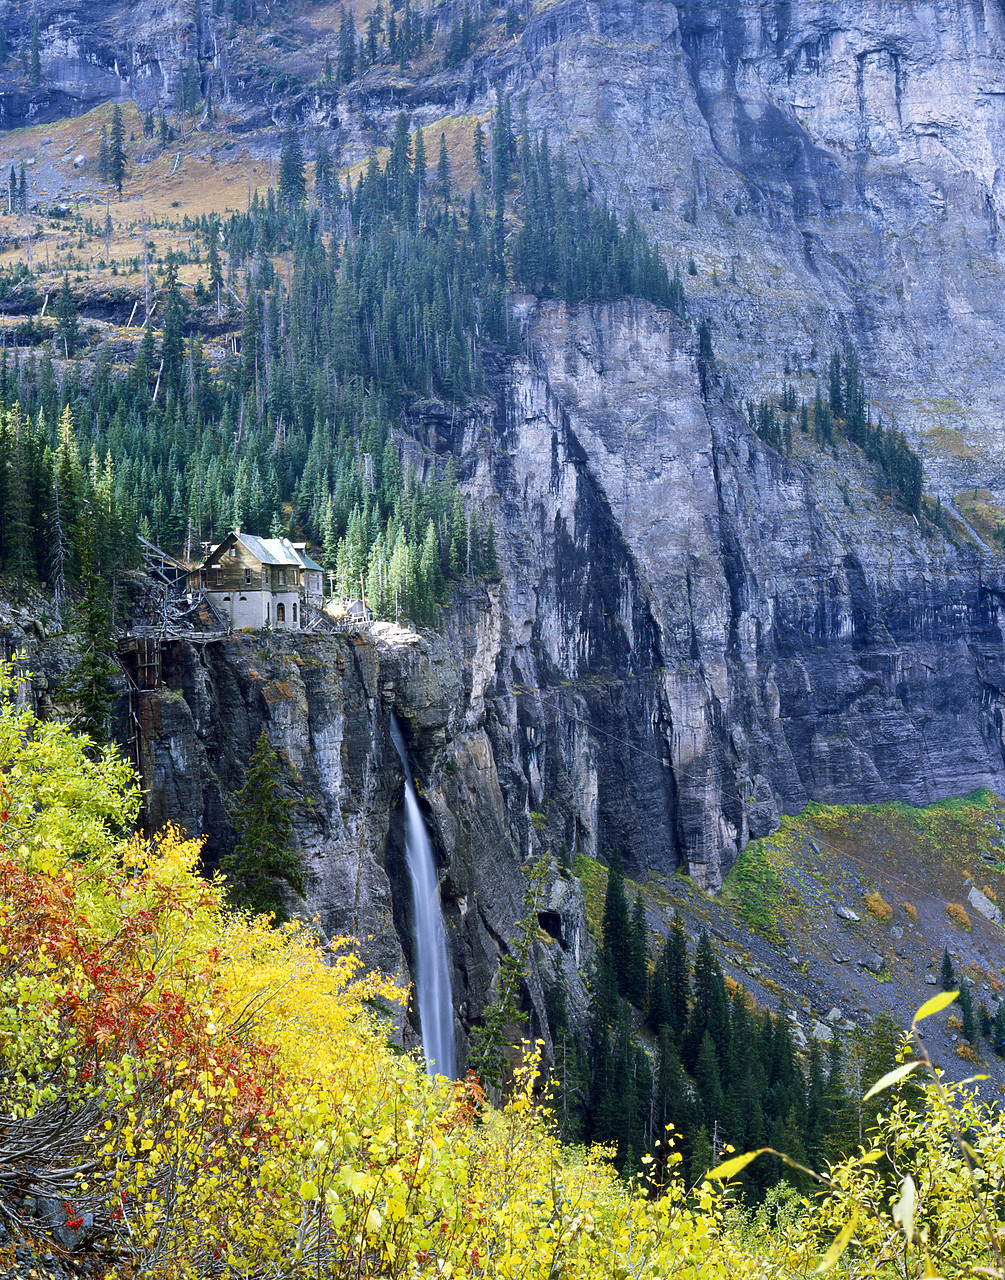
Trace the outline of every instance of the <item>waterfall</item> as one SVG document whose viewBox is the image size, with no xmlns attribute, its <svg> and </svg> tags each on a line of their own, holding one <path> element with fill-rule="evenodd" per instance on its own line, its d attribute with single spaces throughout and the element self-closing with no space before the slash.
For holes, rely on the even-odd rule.
<svg viewBox="0 0 1005 1280">
<path fill-rule="evenodd" d="M 452 992 L 438 882 L 429 837 L 418 802 L 400 726 L 392 712 L 390 727 L 391 737 L 405 772 L 406 862 L 413 892 L 414 912 L 414 975 L 421 1035 L 427 1071 L 431 1075 L 440 1074 L 452 1079 L 456 1076 Z"/>
</svg>

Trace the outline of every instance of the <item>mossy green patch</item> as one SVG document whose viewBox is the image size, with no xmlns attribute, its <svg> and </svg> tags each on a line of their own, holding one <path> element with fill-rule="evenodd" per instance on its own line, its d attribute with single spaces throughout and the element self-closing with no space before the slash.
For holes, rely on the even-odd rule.
<svg viewBox="0 0 1005 1280">
<path fill-rule="evenodd" d="M 899 802 L 871 805 L 822 805 L 812 802 L 790 825 L 806 838 L 818 834 L 848 852 L 869 852 L 877 847 L 893 850 L 910 850 L 920 863 L 968 867 L 997 847 L 1000 837 L 992 818 L 1002 812 L 1002 801 L 985 787 L 964 797 L 951 797 L 920 808 Z"/>
<path fill-rule="evenodd" d="M 608 875 L 608 869 L 598 861 L 578 852 L 573 859 L 573 872 L 580 882 L 584 895 L 587 920 L 591 934 L 598 943 L 602 936 L 602 922 Z"/>
<path fill-rule="evenodd" d="M 777 917 L 781 897 L 782 885 L 778 874 L 768 855 L 768 840 L 759 840 L 750 843 L 740 855 L 726 879 L 723 892 L 735 903 L 738 914 L 750 928 L 770 941 L 778 943 L 782 940 Z"/>
</svg>

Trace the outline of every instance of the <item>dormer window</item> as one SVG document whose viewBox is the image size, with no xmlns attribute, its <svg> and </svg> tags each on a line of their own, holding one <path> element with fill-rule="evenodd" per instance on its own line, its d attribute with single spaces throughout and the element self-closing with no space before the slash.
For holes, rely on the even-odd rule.
<svg viewBox="0 0 1005 1280">
<path fill-rule="evenodd" d="M 231 558 L 236 558 L 237 553 L 235 545 L 230 548 L 229 554 Z"/>
</svg>

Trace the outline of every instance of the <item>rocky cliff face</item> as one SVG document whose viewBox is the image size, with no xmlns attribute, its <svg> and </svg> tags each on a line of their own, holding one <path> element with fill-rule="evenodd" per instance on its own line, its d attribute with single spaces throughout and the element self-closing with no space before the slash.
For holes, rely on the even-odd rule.
<svg viewBox="0 0 1005 1280">
<path fill-rule="evenodd" d="M 807 448 L 805 465 L 766 448 L 727 405 L 702 393 L 702 378 L 690 334 L 675 319 L 642 304 L 590 309 L 539 305 L 527 319 L 527 338 L 536 360 L 513 366 L 497 411 L 493 444 L 469 452 L 473 490 L 486 502 L 495 491 L 506 558 L 492 708 L 498 741 L 516 753 L 509 775 L 536 810 L 560 799 L 569 847 L 593 852 L 619 845 L 631 866 L 667 872 L 682 863 L 698 882 L 714 889 L 746 840 L 770 829 L 780 811 L 799 811 L 809 799 L 858 802 L 897 798 L 917 804 L 1005 781 L 1000 688 L 1002 579 L 1000 563 L 923 536 L 914 519 L 893 511 L 856 451 L 844 446 L 839 460 Z"/>
<path fill-rule="evenodd" d="M 820 374 L 831 348 L 851 342 L 859 349 L 877 410 L 910 433 L 922 447 L 930 480 L 944 496 L 975 484 L 1000 495 L 1004 480 L 1000 458 L 1005 390 L 998 354 L 1005 294 L 999 227 L 1005 208 L 1005 12 L 998 0 L 883 2 L 876 0 L 744 0 L 655 2 L 561 0 L 538 11 L 518 40 L 474 58 L 456 75 L 378 89 L 372 76 L 344 95 L 339 136 L 349 158 L 362 158 L 373 141 L 388 141 L 399 108 L 425 126 L 446 115 L 490 110 L 497 90 L 526 96 L 529 122 L 566 147 L 596 196 L 608 198 L 623 217 L 633 209 L 673 261 L 694 259 L 697 275 L 685 277 L 692 312 L 713 320 L 716 348 L 739 392 L 756 395 L 779 388 L 784 375 Z"/>
<path fill-rule="evenodd" d="M 76 0 L 68 5 L 8 6 L 3 14 L 10 43 L 26 49 L 34 17 L 39 23 L 43 86 L 30 92 L 11 58 L 0 95 L 0 121 L 47 119 L 110 97 L 133 97 L 143 108 L 172 110 L 181 65 L 194 58 L 229 120 L 255 150 L 276 152 L 275 122 L 289 114 L 351 163 L 388 141 L 401 108 L 419 125 L 492 109 L 498 91 L 526 97 L 529 122 L 565 145 L 595 194 L 641 217 L 671 259 L 694 260 L 698 275 L 686 278 L 692 311 L 714 321 L 716 346 L 740 392 L 760 394 L 779 385 L 785 370 L 818 372 L 831 347 L 852 341 L 860 351 L 876 405 L 923 444 L 929 475 L 945 496 L 971 485 L 1003 489 L 1000 449 L 1005 392 L 997 355 L 1005 295 L 999 227 L 1005 208 L 1005 12 L 999 0 L 846 0 L 605 1 L 556 0 L 538 9 L 516 41 L 481 46 L 462 68 L 414 78 L 380 64 L 348 88 L 327 92 L 316 85 L 334 34 L 316 10 L 299 17 L 283 4 L 256 8 L 270 23 L 258 34 L 226 23 L 206 1 L 190 7 L 175 0 Z"/>
<path fill-rule="evenodd" d="M 459 462 L 465 492 L 495 517 L 503 570 L 501 582 L 457 592 L 441 636 L 429 639 L 383 624 L 370 637 L 236 638 L 223 643 L 177 645 L 163 667 L 168 688 L 151 714 L 152 821 L 174 820 L 207 836 L 210 859 L 233 841 L 224 796 L 242 783 L 244 762 L 263 723 L 282 757 L 308 876 L 307 908 L 329 933 L 357 932 L 370 963 L 405 974 L 411 948 L 400 811 L 401 773 L 386 728 L 392 709 L 404 723 L 438 858 L 462 1026 L 480 1015 L 521 908 L 525 863 L 543 850 L 553 857 L 539 920 L 555 941 L 539 950 L 533 988 L 538 1030 L 543 1030 L 540 979 L 561 970 L 575 1002 L 583 1000 L 576 971 L 589 949 L 577 885 L 560 874 L 561 851 L 604 855 L 617 845 L 635 875 L 686 869 L 699 884 L 714 890 L 745 843 L 809 801 L 931 800 L 1005 782 L 1003 731 L 1005 566 L 924 533 L 878 491 L 871 468 L 846 444 L 837 458 L 802 441 L 789 459 L 762 444 L 702 376 L 691 332 L 675 318 L 641 303 L 579 309 L 528 302 L 523 319 L 530 353 L 499 372 L 494 402 L 473 410 L 437 439 Z"/>
</svg>

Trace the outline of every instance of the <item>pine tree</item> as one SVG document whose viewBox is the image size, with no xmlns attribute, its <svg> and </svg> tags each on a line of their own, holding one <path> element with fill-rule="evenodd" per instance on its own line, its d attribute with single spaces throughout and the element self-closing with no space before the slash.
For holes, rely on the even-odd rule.
<svg viewBox="0 0 1005 1280">
<path fill-rule="evenodd" d="M 968 984 L 964 981 L 960 986 L 958 1001 L 960 1012 L 963 1036 L 973 1046 L 978 1040 L 979 1031 L 973 1008 L 971 992 Z"/>
<path fill-rule="evenodd" d="M 338 82 L 342 84 L 348 84 L 353 78 L 355 70 L 355 41 L 356 37 L 354 21 L 351 12 L 347 13 L 343 10 L 340 26 L 337 70 Z"/>
<path fill-rule="evenodd" d="M 284 132 L 279 167 L 279 195 L 284 208 L 291 211 L 297 208 L 303 203 L 306 193 L 306 182 L 303 152 L 299 137 L 291 121 Z"/>
<path fill-rule="evenodd" d="M 64 279 L 57 298 L 55 312 L 57 320 L 57 330 L 65 357 L 69 358 L 74 355 L 78 339 L 78 321 L 77 308 L 69 282 L 68 274 L 64 273 Z"/>
<path fill-rule="evenodd" d="M 110 713 L 115 698 L 109 686 L 112 677 L 118 674 L 118 667 L 112 658 L 113 638 L 109 587 L 100 572 L 97 523 L 92 507 L 85 506 L 77 532 L 76 552 L 79 557 L 83 596 L 78 612 L 80 647 L 79 655 L 69 674 L 64 693 L 78 704 L 77 725 L 98 747 L 107 741 Z"/>
<path fill-rule="evenodd" d="M 229 896 L 234 905 L 260 914 L 271 912 L 279 923 L 288 918 L 278 888 L 278 882 L 285 882 L 298 893 L 303 893 L 303 873 L 297 856 L 291 851 L 292 827 L 289 812 L 290 802 L 281 795 L 281 767 L 263 727 L 251 756 L 244 784 L 234 797 L 233 819 L 238 839 L 234 852 L 221 858 L 220 869 L 229 882 Z"/>
<path fill-rule="evenodd" d="M 616 849 L 611 853 L 602 924 L 603 934 L 602 952 L 609 960 L 620 994 L 626 994 L 631 961 L 631 940 L 629 910 L 625 892 L 623 870 L 620 854 Z"/>
<path fill-rule="evenodd" d="M 437 166 L 437 188 L 440 196 L 445 204 L 449 204 L 451 196 L 451 174 L 450 163 L 446 145 L 445 134 L 441 132 L 439 154 Z"/>
<path fill-rule="evenodd" d="M 950 956 L 947 948 L 945 948 L 941 966 L 941 971 L 940 976 L 941 986 L 944 991 L 951 991 L 957 989 L 957 980 L 952 960 Z"/>
<path fill-rule="evenodd" d="M 686 938 L 683 917 L 675 910 L 673 922 L 665 945 L 663 959 L 666 975 L 671 1028 L 675 1037 L 682 1036 L 686 1027 L 690 1000 L 690 982 L 688 970 L 688 959 Z"/>
<path fill-rule="evenodd" d="M 424 138 L 424 131 L 420 128 L 415 131 L 413 170 L 414 180 L 417 194 L 420 198 L 426 187 L 427 181 L 427 159 Z"/>
<path fill-rule="evenodd" d="M 111 129 L 109 134 L 108 151 L 108 179 L 116 188 L 121 200 L 123 183 L 126 175 L 127 161 L 124 143 L 125 137 L 124 123 L 120 107 L 116 104 L 113 108 Z"/>
<path fill-rule="evenodd" d="M 632 1005 L 640 1009 L 644 1007 L 647 987 L 648 971 L 648 933 L 645 908 L 641 891 L 637 891 L 633 907 L 630 930 L 630 955 L 626 986 L 626 995 Z"/>
</svg>

